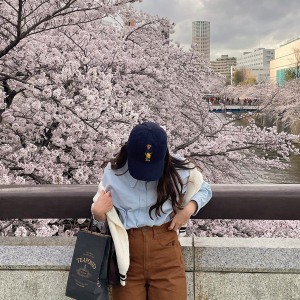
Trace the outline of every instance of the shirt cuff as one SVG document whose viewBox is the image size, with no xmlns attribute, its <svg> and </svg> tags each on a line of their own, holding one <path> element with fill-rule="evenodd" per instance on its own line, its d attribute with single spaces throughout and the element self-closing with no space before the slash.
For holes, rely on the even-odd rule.
<svg viewBox="0 0 300 300">
<path fill-rule="evenodd" d="M 191 200 L 194 200 L 197 204 L 198 206 L 196 210 L 192 215 L 193 216 L 197 215 L 197 214 L 201 208 L 205 206 L 208 203 L 212 196 L 212 193 L 210 185 L 204 181 L 203 182 L 200 189 L 194 196 Z"/>
<path fill-rule="evenodd" d="M 98 227 L 101 232 L 103 232 L 103 230 L 105 231 L 106 229 L 106 225 L 105 227 L 106 223 L 106 219 L 105 221 L 99 221 L 95 219 L 94 214 L 93 216 L 93 224 Z"/>
</svg>

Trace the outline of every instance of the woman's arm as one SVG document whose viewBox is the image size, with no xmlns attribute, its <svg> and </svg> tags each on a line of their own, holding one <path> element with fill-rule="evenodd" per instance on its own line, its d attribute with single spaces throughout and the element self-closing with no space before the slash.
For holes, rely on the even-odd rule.
<svg viewBox="0 0 300 300">
<path fill-rule="evenodd" d="M 203 182 L 199 191 L 194 195 L 192 200 L 181 210 L 178 210 L 171 215 L 173 218 L 171 225 L 169 226 L 169 230 L 173 230 L 176 231 L 176 230 L 181 228 L 183 224 L 186 224 L 192 215 L 195 216 L 202 207 L 208 203 L 212 196 L 212 192 L 209 184 L 204 181 Z"/>
<path fill-rule="evenodd" d="M 98 198 L 92 210 L 92 212 L 94 216 L 97 221 L 105 221 L 106 219 L 106 213 L 112 209 L 113 208 L 113 204 L 111 196 L 111 192 L 109 190 L 106 194 L 104 190 L 102 190 L 102 192 L 100 196 Z"/>
<path fill-rule="evenodd" d="M 198 213 L 200 209 L 206 205 L 212 197 L 212 193 L 210 185 L 206 182 L 204 180 L 199 191 L 193 196 L 192 200 L 196 202 L 197 203 L 197 207 L 195 211 L 191 214 L 194 216 Z"/>
</svg>

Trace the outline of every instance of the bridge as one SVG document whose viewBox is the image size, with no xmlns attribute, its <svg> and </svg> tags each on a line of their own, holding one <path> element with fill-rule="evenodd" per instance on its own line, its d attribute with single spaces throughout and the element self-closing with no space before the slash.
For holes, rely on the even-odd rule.
<svg viewBox="0 0 300 300">
<path fill-rule="evenodd" d="M 210 107 L 210 112 L 221 113 L 231 112 L 232 113 L 246 113 L 250 111 L 259 111 L 259 106 L 243 105 L 212 105 L 211 109 Z"/>
</svg>

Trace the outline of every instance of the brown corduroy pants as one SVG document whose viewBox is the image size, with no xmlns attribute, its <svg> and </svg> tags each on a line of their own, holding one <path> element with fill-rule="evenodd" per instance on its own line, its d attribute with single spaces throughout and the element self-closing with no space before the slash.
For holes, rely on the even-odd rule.
<svg viewBox="0 0 300 300">
<path fill-rule="evenodd" d="M 184 263 L 180 244 L 176 232 L 167 229 L 171 222 L 159 226 L 135 228 L 128 230 L 130 250 L 130 265 L 127 276 L 126 286 L 113 286 L 113 300 L 180 300 L 187 300 L 187 289 Z"/>
</svg>

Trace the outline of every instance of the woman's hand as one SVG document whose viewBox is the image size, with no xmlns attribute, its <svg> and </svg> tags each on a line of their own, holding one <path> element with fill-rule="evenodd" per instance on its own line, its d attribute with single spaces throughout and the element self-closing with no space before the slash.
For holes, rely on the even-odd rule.
<svg viewBox="0 0 300 300">
<path fill-rule="evenodd" d="M 171 218 L 173 218 L 171 224 L 168 229 L 176 231 L 176 230 L 181 228 L 183 224 L 186 224 L 190 218 L 191 215 L 195 212 L 197 208 L 197 202 L 192 200 L 181 210 L 176 211 L 171 214 Z"/>
<path fill-rule="evenodd" d="M 106 213 L 112 209 L 113 208 L 113 204 L 111 194 L 111 193 L 109 190 L 106 194 L 104 190 L 102 190 L 102 192 L 100 196 L 98 198 L 92 210 L 96 220 L 101 221 L 105 221 L 106 219 Z"/>
</svg>

